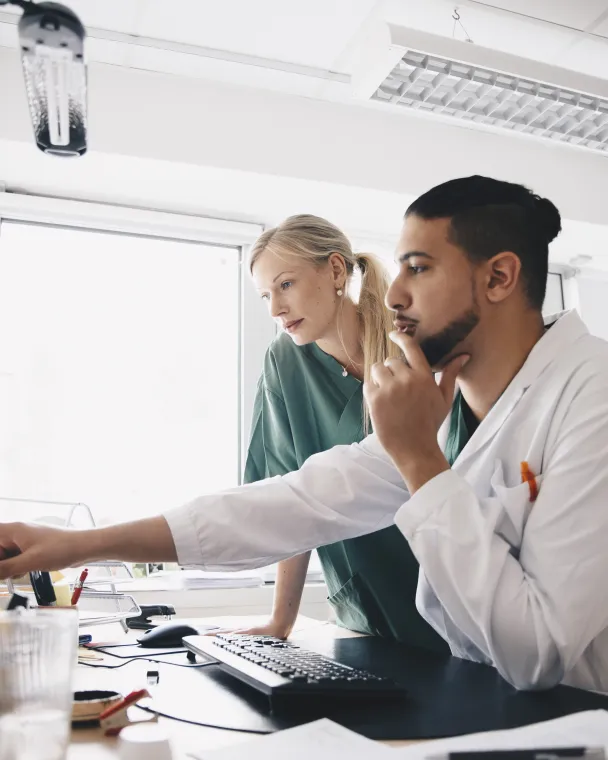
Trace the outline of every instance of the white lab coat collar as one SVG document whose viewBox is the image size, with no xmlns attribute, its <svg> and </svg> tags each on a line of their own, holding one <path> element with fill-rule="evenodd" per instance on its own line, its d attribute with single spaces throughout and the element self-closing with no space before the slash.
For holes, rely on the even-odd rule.
<svg viewBox="0 0 608 760">
<path fill-rule="evenodd" d="M 589 332 L 576 311 L 565 311 L 545 318 L 545 326 L 552 326 L 535 345 L 522 367 L 477 429 L 455 462 L 455 469 L 459 469 L 472 456 L 478 454 L 481 448 L 488 444 L 500 429 L 526 391 L 542 373 L 549 364 L 563 351 L 567 351 L 570 345 Z M 444 447 L 449 428 L 450 414 L 439 432 L 439 443 Z"/>
<path fill-rule="evenodd" d="M 508 392 L 514 385 L 525 391 L 540 375 L 549 364 L 563 351 L 567 351 L 570 346 L 584 335 L 588 334 L 588 330 L 576 311 L 571 311 L 565 311 L 546 317 L 544 323 L 546 327 L 551 327 L 536 344 L 530 353 L 524 365 L 508 387 Z"/>
</svg>

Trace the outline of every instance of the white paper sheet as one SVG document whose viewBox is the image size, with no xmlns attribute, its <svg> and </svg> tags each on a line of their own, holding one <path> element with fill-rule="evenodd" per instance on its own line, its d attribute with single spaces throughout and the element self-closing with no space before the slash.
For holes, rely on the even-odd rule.
<svg viewBox="0 0 608 760">
<path fill-rule="evenodd" d="M 181 586 L 186 589 L 233 588 L 245 588 L 262 586 L 264 582 L 260 571 L 256 570 L 250 570 L 230 572 L 219 572 L 205 571 L 198 569 L 188 569 L 177 573 L 175 577 L 179 579 Z"/>
<path fill-rule="evenodd" d="M 261 737 L 227 748 L 190 754 L 189 757 L 199 760 L 271 760 L 347 760 L 386 760 L 394 755 L 394 750 L 364 737 L 341 726 L 328 719 L 322 719 L 314 722 Z"/>
<path fill-rule="evenodd" d="M 425 760 L 430 757 L 445 754 L 452 751 L 498 749 L 526 749 L 575 746 L 596 747 L 604 747 L 608 752 L 608 711 L 599 710 L 578 713 L 561 718 L 516 729 L 475 734 L 459 737 L 419 743 L 406 748 L 393 750 L 395 760 Z"/>
</svg>

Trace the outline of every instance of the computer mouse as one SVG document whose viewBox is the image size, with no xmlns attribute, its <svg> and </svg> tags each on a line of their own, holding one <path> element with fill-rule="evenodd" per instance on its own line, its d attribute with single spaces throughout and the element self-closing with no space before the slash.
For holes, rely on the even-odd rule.
<svg viewBox="0 0 608 760">
<path fill-rule="evenodd" d="M 177 622 L 159 625 L 156 627 L 145 632 L 138 640 L 139 645 L 146 648 L 181 648 L 183 637 L 191 635 L 198 635 L 199 632 L 191 626 Z"/>
</svg>

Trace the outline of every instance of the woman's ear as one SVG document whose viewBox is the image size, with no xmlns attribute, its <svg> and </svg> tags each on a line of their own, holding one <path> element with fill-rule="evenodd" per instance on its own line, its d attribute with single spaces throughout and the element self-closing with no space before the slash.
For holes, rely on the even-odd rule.
<svg viewBox="0 0 608 760">
<path fill-rule="evenodd" d="M 498 303 L 504 300 L 510 295 L 521 280 L 521 262 L 518 256 L 512 252 L 508 251 L 499 253 L 487 262 L 486 277 L 486 296 L 489 301 L 493 303 Z"/>
<path fill-rule="evenodd" d="M 336 289 L 342 289 L 346 286 L 347 273 L 345 261 L 342 255 L 336 252 L 329 255 L 328 263 L 333 277 L 334 285 Z"/>
</svg>

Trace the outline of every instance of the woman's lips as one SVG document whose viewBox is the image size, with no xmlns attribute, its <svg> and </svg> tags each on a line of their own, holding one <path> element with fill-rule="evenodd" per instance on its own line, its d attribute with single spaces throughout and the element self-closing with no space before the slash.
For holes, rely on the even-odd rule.
<svg viewBox="0 0 608 760">
<path fill-rule="evenodd" d="M 296 331 L 303 321 L 303 319 L 293 321 L 284 326 L 285 331 L 289 333 L 292 333 Z"/>
</svg>

